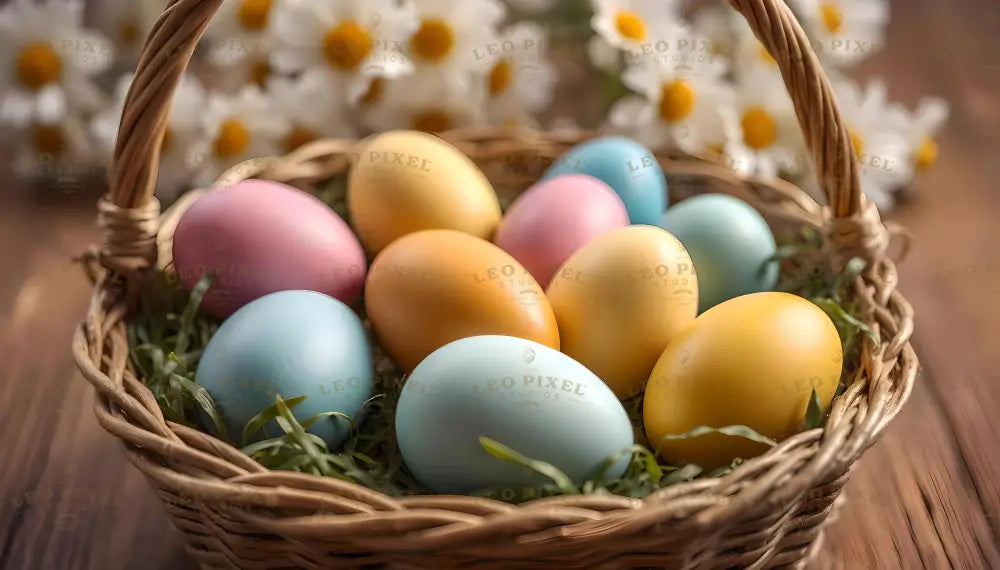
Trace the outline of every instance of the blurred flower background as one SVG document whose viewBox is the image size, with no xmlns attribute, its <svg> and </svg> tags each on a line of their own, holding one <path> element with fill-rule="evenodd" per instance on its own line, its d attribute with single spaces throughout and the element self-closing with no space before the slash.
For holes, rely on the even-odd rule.
<svg viewBox="0 0 1000 570">
<path fill-rule="evenodd" d="M 776 64 L 741 17 L 724 0 L 462 0 L 226 0 L 210 26 L 173 101 L 163 142 L 157 193 L 165 203 L 191 187 L 208 185 L 229 166 L 252 157 L 280 155 L 318 138 L 363 136 L 372 131 L 401 128 L 438 132 L 458 127 L 497 124 L 544 128 L 600 128 L 634 137 L 648 146 L 719 159 L 736 170 L 764 177 L 781 176 L 819 196 L 793 109 Z M 58 188 L 60 180 L 105 176 L 113 152 L 119 120 L 143 40 L 166 4 L 165 0 L 10 0 L 0 4 L 0 135 L 13 173 Z M 851 68 L 878 51 L 891 20 L 887 0 L 788 0 L 831 78 L 859 162 L 862 188 L 884 212 L 938 156 L 936 136 L 948 116 L 948 104 L 930 95 L 911 110 L 887 99 L 887 86 L 877 78 L 861 84 L 851 78 Z"/>
</svg>

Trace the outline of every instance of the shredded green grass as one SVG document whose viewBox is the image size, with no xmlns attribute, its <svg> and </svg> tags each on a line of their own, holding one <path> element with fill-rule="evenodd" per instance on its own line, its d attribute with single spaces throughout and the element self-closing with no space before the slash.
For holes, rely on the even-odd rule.
<svg viewBox="0 0 1000 570">
<path fill-rule="evenodd" d="M 398 447 L 394 428 L 395 406 L 405 378 L 397 368 L 378 364 L 387 361 L 370 333 L 375 371 L 373 379 L 377 395 L 366 403 L 365 420 L 360 425 L 337 411 L 298 419 L 293 411 L 307 397 L 299 395 L 278 395 L 274 403 L 248 422 L 241 434 L 230 434 L 209 393 L 197 383 L 195 372 L 203 350 L 220 323 L 198 309 L 213 276 L 207 274 L 188 295 L 170 273 L 156 275 L 144 289 L 138 312 L 128 323 L 131 362 L 153 393 L 166 419 L 200 429 L 210 428 L 264 466 L 277 470 L 291 470 L 342 479 L 398 497 L 428 492 L 406 469 Z M 577 486 L 554 465 L 522 455 L 501 443 L 482 436 L 479 443 L 491 456 L 521 465 L 543 476 L 550 483 L 518 489 L 484 489 L 471 494 L 516 503 L 552 495 L 608 493 L 640 498 L 674 484 L 700 477 L 720 477 L 734 470 L 744 459 L 736 459 L 729 465 L 709 472 L 694 464 L 673 465 L 663 462 L 644 440 L 606 459 L 589 480 Z M 844 379 L 852 376 L 864 336 L 875 337 L 864 323 L 850 292 L 854 278 L 865 269 L 862 260 L 852 260 L 841 275 L 832 275 L 819 256 L 820 241 L 815 232 L 804 231 L 794 244 L 782 246 L 776 257 L 782 268 L 778 290 L 796 293 L 813 301 L 833 319 L 844 345 Z M 334 451 L 307 429 L 320 417 L 338 415 L 350 421 L 351 431 L 345 445 Z M 772 446 L 777 443 L 745 426 L 700 426 L 684 434 L 671 435 L 664 439 L 695 438 L 707 433 L 721 433 Z M 806 430 L 823 427 L 826 414 L 814 389 L 803 422 Z M 623 402 L 637 433 L 642 434 L 642 399 L 639 395 Z M 330 185 L 321 197 L 337 211 L 343 210 L 343 183 Z M 250 443 L 265 425 L 273 421 L 278 424 L 285 435 Z M 622 477 L 606 478 L 606 472 L 628 456 L 628 466 Z M 210 418 L 212 426 L 199 425 L 198 417 Z M 363 303 L 354 308 L 364 320 Z M 843 380 L 836 394 L 843 392 Z"/>
</svg>

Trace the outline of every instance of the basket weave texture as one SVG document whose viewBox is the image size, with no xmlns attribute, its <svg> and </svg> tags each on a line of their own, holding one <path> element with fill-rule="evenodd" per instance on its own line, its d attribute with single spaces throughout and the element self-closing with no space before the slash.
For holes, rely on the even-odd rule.
<svg viewBox="0 0 1000 570">
<path fill-rule="evenodd" d="M 891 232 L 881 223 L 877 210 L 860 192 L 853 150 L 828 83 L 805 35 L 782 0 L 730 0 L 780 66 L 829 205 L 822 207 L 797 187 L 779 180 L 748 179 L 703 157 L 656 154 L 671 183 L 672 199 L 708 189 L 741 197 L 757 207 L 771 223 L 813 227 L 824 235 L 824 254 L 835 269 L 857 256 L 869 263 L 852 288 L 879 343 L 865 340 L 856 373 L 845 393 L 835 401 L 825 427 L 793 436 L 725 476 L 673 485 L 643 499 L 604 495 L 549 497 L 517 506 L 489 499 L 460 496 L 417 496 L 394 498 L 350 483 L 293 472 L 270 471 L 226 443 L 188 427 L 165 421 L 152 395 L 129 363 L 125 321 L 150 271 L 168 268 L 172 229 L 183 209 L 206 190 L 191 191 L 161 216 L 153 194 L 160 146 L 171 97 L 200 37 L 222 0 L 173 0 L 151 31 L 125 104 L 108 193 L 98 203 L 98 221 L 104 235 L 87 268 L 95 287 L 88 314 L 75 333 L 72 350 L 79 369 L 97 391 L 95 411 L 99 424 L 121 441 L 125 454 L 159 494 L 190 555 L 206 568 L 684 568 L 801 567 L 818 552 L 824 523 L 829 521 L 853 464 L 874 443 L 911 394 L 918 362 L 909 341 L 913 326 L 912 308 L 896 290 L 897 272 L 887 253 Z M 490 127 L 452 131 L 441 135 L 478 163 L 498 187 L 524 188 L 538 178 L 538 168 L 592 134 L 541 133 L 511 128 Z M 349 168 L 355 141 L 321 140 L 280 158 L 263 158 L 233 167 L 216 186 L 252 177 L 280 181 L 306 189 Z"/>
</svg>

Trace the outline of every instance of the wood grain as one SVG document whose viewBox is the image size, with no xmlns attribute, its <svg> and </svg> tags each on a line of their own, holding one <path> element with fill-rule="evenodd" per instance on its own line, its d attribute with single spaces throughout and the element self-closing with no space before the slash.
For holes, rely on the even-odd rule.
<svg viewBox="0 0 1000 570">
<path fill-rule="evenodd" d="M 1000 349 L 1000 255 L 996 217 L 1000 210 L 1000 137 L 1000 7 L 992 0 L 964 0 L 943 6 L 935 0 L 892 2 L 893 16 L 886 48 L 859 68 L 860 77 L 884 76 L 890 87 L 890 97 L 912 106 L 922 94 L 939 94 L 952 102 L 952 119 L 941 143 L 941 163 L 921 177 L 915 198 L 892 215 L 916 235 L 914 251 L 901 267 L 903 290 L 917 310 L 916 346 L 923 365 L 918 385 L 906 410 L 858 466 L 847 487 L 848 501 L 829 531 L 817 569 L 1000 569 L 1000 415 Z M 194 569 L 145 480 L 126 462 L 118 444 L 98 426 L 92 415 L 92 390 L 75 372 L 68 349 L 72 328 L 84 313 L 90 290 L 69 259 L 97 237 L 92 220 L 97 191 L 78 188 L 71 195 L 28 189 L 26 183 L 0 171 L 0 360 L 4 372 L 0 380 L 0 508 L 0 569 Z M 565 100 L 579 99 L 573 80 L 560 88 Z"/>
</svg>

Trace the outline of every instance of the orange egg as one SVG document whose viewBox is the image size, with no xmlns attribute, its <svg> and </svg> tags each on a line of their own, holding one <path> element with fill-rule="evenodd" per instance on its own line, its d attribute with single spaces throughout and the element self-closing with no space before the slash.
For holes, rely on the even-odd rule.
<svg viewBox="0 0 1000 570">
<path fill-rule="evenodd" d="M 388 131 L 365 140 L 349 173 L 347 192 L 347 203 L 352 224 L 368 252 L 374 254 L 402 235 L 428 229 L 453 229 L 490 240 L 501 219 L 501 210 L 498 199 L 488 179 L 468 157 L 439 137 L 417 131 Z"/>
<path fill-rule="evenodd" d="M 458 339 L 479 335 L 505 335 L 534 341 L 559 350 L 560 340 L 553 311 L 541 288 L 526 269 L 511 256 L 488 241 L 454 230 L 427 230 L 406 235 L 394 241 L 375 258 L 368 273 L 364 297 L 367 314 L 382 345 L 392 359 L 406 371 L 410 371 L 434 350 Z"/>
<path fill-rule="evenodd" d="M 684 434 L 700 426 L 717 428 L 734 425 L 746 426 L 773 440 L 781 440 L 801 430 L 813 388 L 825 408 L 829 406 L 839 383 L 843 358 L 841 341 L 833 323 L 823 310 L 807 300 L 787 293 L 763 292 L 736 297 L 711 308 L 692 322 L 663 353 L 649 378 L 644 398 L 644 424 L 651 447 L 658 447 L 663 458 L 676 463 L 691 462 L 711 469 L 727 464 L 737 457 L 746 459 L 766 451 L 766 445 L 738 436 L 712 433 L 689 439 L 662 439 L 668 435 Z"/>
<path fill-rule="evenodd" d="M 620 398 L 640 392 L 655 363 L 668 344 L 696 315 L 698 300 L 698 284 L 693 264 L 681 242 L 665 230 L 654 226 L 633 225 L 606 233 L 596 238 L 572 255 L 557 271 L 546 292 L 557 318 L 563 352 L 586 366 L 608 384 Z"/>
</svg>

